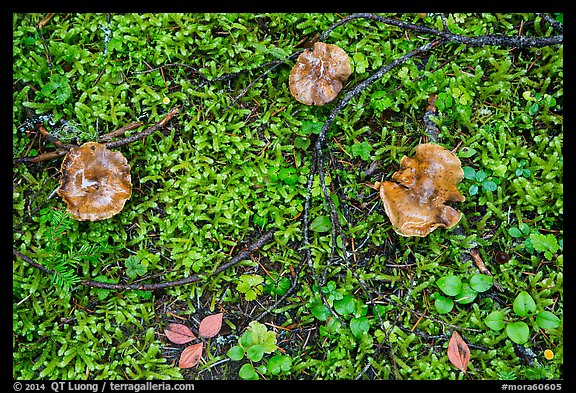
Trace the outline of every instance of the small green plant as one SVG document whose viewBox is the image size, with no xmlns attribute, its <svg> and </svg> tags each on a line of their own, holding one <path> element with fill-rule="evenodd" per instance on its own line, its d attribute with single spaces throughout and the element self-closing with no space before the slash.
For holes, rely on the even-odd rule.
<svg viewBox="0 0 576 393">
<path fill-rule="evenodd" d="M 521 177 L 519 176 L 525 177 L 527 178 L 531 176 L 531 172 L 530 169 L 526 168 L 527 162 L 525 159 L 522 159 L 518 164 L 519 167 L 517 169 L 515 173 L 516 173 L 516 176 Z"/>
<path fill-rule="evenodd" d="M 236 288 L 237 290 L 245 295 L 246 300 L 254 300 L 258 295 L 262 294 L 264 278 L 262 276 L 254 274 L 242 274 Z"/>
<path fill-rule="evenodd" d="M 560 319 L 550 311 L 538 311 L 534 300 L 527 291 L 522 291 L 516 297 L 513 303 L 513 310 L 516 317 L 507 319 L 508 309 L 493 311 L 485 318 L 485 323 L 491 330 L 499 331 L 505 328 L 507 336 L 514 342 L 518 344 L 523 344 L 528 341 L 530 332 L 529 325 L 525 322 L 531 319 L 539 329 L 550 330 L 555 329 L 560 326 Z"/>
<path fill-rule="evenodd" d="M 280 277 L 278 273 L 274 272 L 270 272 L 266 277 L 264 285 L 264 292 L 270 294 L 282 296 L 287 292 L 291 285 L 290 280 L 286 277 Z"/>
<path fill-rule="evenodd" d="M 240 361 L 245 358 L 249 361 L 243 364 L 239 371 L 239 375 L 242 379 L 249 380 L 258 380 L 260 377 L 258 373 L 276 375 L 290 370 L 292 364 L 291 357 L 279 354 L 274 355 L 269 358 L 266 364 L 262 364 L 256 367 L 255 365 L 263 360 L 265 354 L 270 354 L 277 350 L 276 339 L 276 333 L 268 330 L 266 326 L 256 321 L 252 321 L 245 332 L 238 338 L 238 344 L 228 350 L 227 355 L 232 361 Z"/>
<path fill-rule="evenodd" d="M 352 151 L 352 155 L 355 157 L 359 157 L 363 160 L 368 161 L 370 160 L 370 152 L 372 151 L 372 147 L 368 141 L 363 141 L 362 143 L 356 142 L 352 145 L 351 149 Z"/>
<path fill-rule="evenodd" d="M 464 177 L 473 182 L 470 186 L 468 191 L 471 196 L 478 194 L 481 188 L 486 192 L 490 193 L 496 190 L 499 184 L 499 180 L 491 176 L 493 171 L 489 169 L 476 171 L 473 167 L 465 166 L 461 169 L 463 169 L 464 173 Z"/>
<path fill-rule="evenodd" d="M 484 292 L 491 288 L 493 284 L 493 277 L 483 274 L 476 274 L 471 277 L 469 282 L 463 282 L 460 277 L 453 275 L 444 276 L 439 278 L 436 282 L 436 284 L 443 294 L 436 292 L 433 295 L 435 307 L 440 314 L 446 314 L 453 310 L 455 303 L 464 304 L 472 303 L 479 293 Z"/>
<path fill-rule="evenodd" d="M 45 208 L 40 211 L 40 225 L 46 225 L 46 246 L 38 252 L 45 266 L 54 272 L 51 276 L 52 283 L 66 294 L 69 294 L 71 290 L 80 280 L 76 270 L 82 261 L 87 261 L 94 264 L 98 261 L 98 255 L 105 251 L 105 246 L 84 244 L 78 249 L 69 244 L 66 240 L 66 233 L 73 229 L 73 221 L 66 211 Z"/>
<path fill-rule="evenodd" d="M 517 239 L 525 238 L 525 239 L 521 246 L 529 253 L 539 252 L 544 254 L 544 256 L 547 260 L 551 260 L 557 251 L 562 248 L 562 241 L 559 242 L 553 234 L 542 234 L 538 231 L 531 228 L 526 223 L 522 223 L 515 227 L 508 228 L 508 233 L 513 237 Z"/>
<path fill-rule="evenodd" d="M 522 93 L 523 98 L 527 100 L 528 113 L 533 116 L 533 115 L 537 114 L 541 106 L 549 108 L 554 108 L 556 105 L 556 101 L 554 97 L 548 94 L 534 93 L 536 94 L 532 95 L 532 91 L 524 91 L 523 95 Z"/>
</svg>

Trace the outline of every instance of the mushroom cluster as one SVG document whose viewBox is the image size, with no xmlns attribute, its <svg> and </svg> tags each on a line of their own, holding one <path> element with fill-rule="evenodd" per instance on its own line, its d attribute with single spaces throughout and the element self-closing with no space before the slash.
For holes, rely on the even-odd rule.
<svg viewBox="0 0 576 393">
<path fill-rule="evenodd" d="M 120 212 L 131 195 L 132 187 L 131 182 L 130 167 L 125 157 L 119 152 L 112 152 L 102 144 L 95 142 L 88 142 L 77 148 L 72 148 L 65 157 L 61 166 L 61 173 L 60 186 L 57 192 L 63 199 L 67 206 L 67 210 L 74 219 L 81 221 L 96 221 L 109 218 Z"/>
<path fill-rule="evenodd" d="M 291 94 L 300 102 L 307 105 L 324 105 L 334 100 L 342 88 L 343 82 L 347 80 L 351 73 L 350 59 L 344 50 L 335 45 L 316 42 L 311 50 L 306 50 L 300 54 L 289 76 L 289 86 Z"/>
<path fill-rule="evenodd" d="M 376 182 L 372 187 L 378 190 L 384 205 L 385 211 L 391 222 L 394 230 L 402 236 L 415 236 L 424 237 L 439 227 L 452 228 L 459 222 L 462 216 L 461 212 L 447 205 L 446 202 L 462 202 L 466 199 L 457 188 L 457 184 L 463 179 L 464 175 L 460 160 L 452 152 L 437 144 L 425 143 L 417 146 L 414 158 L 403 156 L 400 162 L 400 169 L 392 175 L 392 181 Z"/>
</svg>

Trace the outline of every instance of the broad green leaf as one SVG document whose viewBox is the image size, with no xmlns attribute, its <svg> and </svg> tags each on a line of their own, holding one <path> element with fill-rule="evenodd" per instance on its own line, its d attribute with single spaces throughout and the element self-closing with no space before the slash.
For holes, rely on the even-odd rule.
<svg viewBox="0 0 576 393">
<path fill-rule="evenodd" d="M 557 251 L 559 247 L 556 238 L 551 234 L 546 235 L 538 233 L 530 233 L 530 239 L 535 250 L 542 252 L 549 251 L 553 253 Z"/>
<path fill-rule="evenodd" d="M 324 320 L 328 319 L 331 314 L 330 310 L 323 304 L 318 304 L 312 308 L 311 311 L 312 315 L 314 315 L 317 319 L 321 321 L 326 321 Z"/>
<path fill-rule="evenodd" d="M 515 227 L 512 227 L 508 229 L 508 233 L 512 236 L 516 238 L 518 238 L 524 236 L 524 235 L 519 229 Z"/>
<path fill-rule="evenodd" d="M 444 314 L 448 313 L 452 310 L 454 306 L 454 302 L 452 298 L 442 296 L 441 294 L 437 293 L 436 293 L 434 305 L 439 314 Z"/>
<path fill-rule="evenodd" d="M 536 305 L 534 299 L 525 291 L 521 291 L 515 299 L 513 303 L 513 309 L 516 314 L 521 317 L 526 317 L 524 316 L 532 315 L 536 310 Z"/>
<path fill-rule="evenodd" d="M 484 292 L 488 290 L 493 284 L 493 279 L 491 276 L 483 274 L 476 274 L 471 277 L 470 281 L 470 285 L 475 291 L 480 292 Z"/>
<path fill-rule="evenodd" d="M 505 315 L 504 311 L 498 310 L 499 311 L 494 311 L 489 314 L 485 319 L 485 324 L 490 328 L 497 331 L 503 329 L 505 325 L 504 320 Z"/>
<path fill-rule="evenodd" d="M 241 360 L 244 356 L 244 349 L 239 345 L 238 345 L 231 347 L 227 352 L 227 356 L 232 360 L 237 361 Z"/>
<path fill-rule="evenodd" d="M 494 181 L 490 179 L 483 180 L 481 184 L 484 189 L 491 192 L 496 190 L 497 189 L 497 185 Z"/>
<path fill-rule="evenodd" d="M 439 278 L 436 283 L 440 290 L 449 296 L 454 296 L 458 294 L 461 290 L 462 286 L 462 280 L 457 276 L 453 275 L 450 275 Z"/>
<path fill-rule="evenodd" d="M 525 322 L 521 321 L 518 321 L 510 323 L 506 326 L 506 333 L 509 338 L 513 341 L 518 344 L 523 344 L 528 341 L 529 337 L 529 327 Z"/>
<path fill-rule="evenodd" d="M 267 368 L 270 373 L 274 375 L 278 375 L 282 372 L 288 372 L 292 365 L 292 361 L 289 356 L 281 355 L 273 355 L 269 360 L 267 364 Z"/>
<path fill-rule="evenodd" d="M 310 230 L 314 231 L 315 232 L 326 232 L 330 230 L 332 226 L 332 224 L 329 217 L 325 216 L 318 216 L 311 222 L 310 226 Z"/>
<path fill-rule="evenodd" d="M 368 332 L 370 326 L 370 322 L 367 317 L 361 317 L 357 318 L 352 318 L 350 321 L 350 328 L 352 333 L 356 338 L 360 338 L 364 332 Z"/>
<path fill-rule="evenodd" d="M 246 363 L 241 366 L 241 367 L 238 374 L 242 379 L 247 380 L 258 380 L 259 376 L 256 372 L 253 367 L 251 363 Z"/>
<path fill-rule="evenodd" d="M 265 325 L 262 324 L 257 321 L 251 321 L 248 328 L 252 333 L 252 337 L 253 345 L 262 345 L 265 353 L 270 353 L 277 349 L 276 342 L 276 335 L 273 331 L 268 331 Z"/>
<path fill-rule="evenodd" d="M 355 302 L 352 296 L 348 295 L 344 295 L 341 299 L 335 300 L 333 304 L 334 308 L 335 311 L 339 314 L 343 316 L 350 315 L 348 314 L 354 313 L 356 307 Z"/>
<path fill-rule="evenodd" d="M 473 148 L 467 147 L 463 147 L 463 148 L 459 150 L 458 155 L 463 158 L 468 158 L 472 156 L 478 152 Z"/>
<path fill-rule="evenodd" d="M 476 172 L 473 168 L 468 166 L 463 166 L 462 169 L 464 173 L 464 177 L 467 179 L 471 180 L 475 180 L 476 176 Z"/>
<path fill-rule="evenodd" d="M 478 294 L 478 292 L 473 289 L 469 284 L 464 284 L 460 292 L 456 295 L 454 300 L 459 303 L 462 304 L 468 304 L 474 301 L 474 300 Z"/>
<path fill-rule="evenodd" d="M 354 67 L 354 71 L 359 74 L 364 73 L 366 69 L 368 66 L 368 61 L 367 61 L 365 56 L 361 53 L 355 53 L 353 56 Z"/>
<path fill-rule="evenodd" d="M 547 311 L 540 311 L 536 316 L 536 322 L 539 327 L 543 329 L 548 330 L 554 329 L 560 326 L 561 320 L 555 315 L 551 312 Z"/>
<path fill-rule="evenodd" d="M 261 345 L 257 344 L 257 345 L 250 346 L 246 351 L 246 356 L 251 360 L 255 362 L 259 362 L 262 358 L 264 354 L 264 347 Z"/>
</svg>

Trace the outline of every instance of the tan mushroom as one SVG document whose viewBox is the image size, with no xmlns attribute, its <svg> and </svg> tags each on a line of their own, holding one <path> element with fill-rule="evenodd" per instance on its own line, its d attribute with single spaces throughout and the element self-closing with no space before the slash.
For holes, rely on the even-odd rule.
<svg viewBox="0 0 576 393">
<path fill-rule="evenodd" d="M 350 76 L 351 72 L 350 60 L 345 51 L 336 45 L 316 42 L 312 50 L 306 50 L 300 55 L 291 71 L 289 78 L 289 86 L 291 94 L 300 102 L 307 105 L 323 105 L 334 100 L 342 88 L 344 82 Z"/>
<path fill-rule="evenodd" d="M 399 170 L 392 175 L 392 181 L 378 182 L 371 187 L 379 190 L 380 196 L 384 204 L 385 211 L 391 222 L 394 230 L 402 236 L 417 236 L 424 237 L 439 227 L 452 228 L 461 220 L 462 213 L 444 203 L 449 202 L 463 202 L 466 198 L 457 190 L 457 185 L 462 179 L 464 174 L 458 157 L 442 146 L 430 143 L 417 145 L 414 158 L 402 157 Z"/>
<path fill-rule="evenodd" d="M 109 218 L 120 212 L 131 195 L 132 187 L 131 182 L 130 167 L 125 157 L 119 152 L 112 152 L 102 144 L 95 142 L 88 142 L 77 148 L 72 148 L 65 157 L 61 166 L 61 173 L 60 186 L 57 192 L 63 199 L 67 206 L 67 210 L 74 219 L 82 221 L 96 221 Z"/>
</svg>

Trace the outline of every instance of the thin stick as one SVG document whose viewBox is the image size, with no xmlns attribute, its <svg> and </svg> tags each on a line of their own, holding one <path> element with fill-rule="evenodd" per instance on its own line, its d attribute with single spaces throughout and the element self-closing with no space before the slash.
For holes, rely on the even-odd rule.
<svg viewBox="0 0 576 393">
<path fill-rule="evenodd" d="M 113 290 L 144 290 L 149 291 L 189 284 L 205 279 L 206 275 L 216 275 L 226 270 L 240 262 L 249 258 L 252 253 L 260 248 L 272 239 L 275 231 L 271 230 L 263 235 L 238 254 L 229 262 L 219 267 L 213 271 L 203 274 L 199 274 L 176 280 L 149 284 L 114 284 L 90 280 L 82 280 L 79 284 L 91 287 Z M 55 272 L 34 261 L 13 248 L 13 254 L 24 261 L 28 263 L 32 266 L 52 276 Z"/>
</svg>

